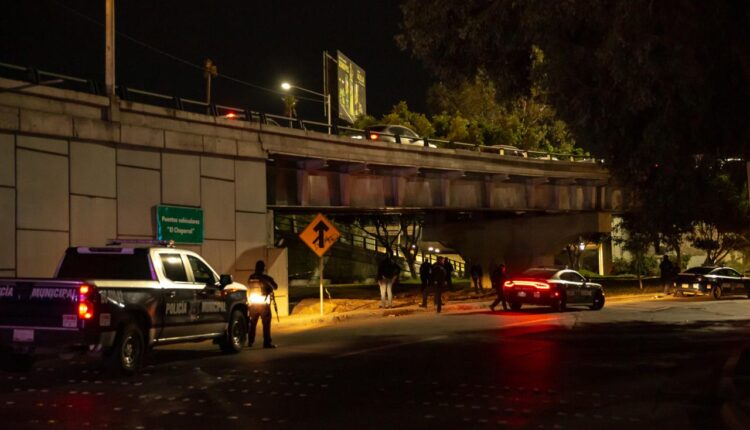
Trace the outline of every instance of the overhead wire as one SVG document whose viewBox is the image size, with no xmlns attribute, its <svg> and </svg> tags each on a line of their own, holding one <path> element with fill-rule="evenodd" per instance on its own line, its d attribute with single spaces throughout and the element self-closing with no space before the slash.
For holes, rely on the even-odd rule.
<svg viewBox="0 0 750 430">
<path fill-rule="evenodd" d="M 201 71 L 206 70 L 203 66 L 179 57 L 122 32 L 116 30 L 115 34 L 120 37 L 172 60 Z M 216 76 L 248 87 L 284 96 L 288 95 L 289 93 L 273 89 L 248 82 L 238 78 L 218 72 Z M 53 3 L 75 15 L 100 27 L 104 28 L 105 24 L 57 0 L 52 0 Z M 295 95 L 295 99 L 317 102 L 323 102 L 322 100 L 301 96 Z"/>
</svg>

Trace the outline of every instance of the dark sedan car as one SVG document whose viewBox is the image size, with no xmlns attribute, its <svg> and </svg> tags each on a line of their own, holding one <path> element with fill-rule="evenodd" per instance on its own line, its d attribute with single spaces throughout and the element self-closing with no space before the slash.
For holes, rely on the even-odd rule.
<svg viewBox="0 0 750 430">
<path fill-rule="evenodd" d="M 706 295 L 710 294 L 715 300 L 727 295 L 741 295 L 750 297 L 750 278 L 745 277 L 735 270 L 729 267 L 702 266 L 691 268 L 681 273 L 679 273 L 674 283 L 674 287 L 675 295 Z"/>
<path fill-rule="evenodd" d="M 531 268 L 505 282 L 504 287 L 504 294 L 512 310 L 519 310 L 523 304 L 532 304 L 552 307 L 555 311 L 564 311 L 568 305 L 584 305 L 593 310 L 599 310 L 603 308 L 605 301 L 604 293 L 601 285 L 589 281 L 579 273 L 573 270 L 554 268 Z"/>
</svg>

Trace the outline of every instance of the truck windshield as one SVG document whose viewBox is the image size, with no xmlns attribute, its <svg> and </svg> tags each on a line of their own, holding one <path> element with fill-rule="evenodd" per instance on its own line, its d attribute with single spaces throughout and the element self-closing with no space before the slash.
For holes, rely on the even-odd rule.
<svg viewBox="0 0 750 430">
<path fill-rule="evenodd" d="M 87 254 L 69 253 L 65 255 L 58 272 L 57 279 L 97 279 L 120 280 L 154 280 L 150 267 L 147 254 L 99 254 L 93 253 Z"/>
</svg>

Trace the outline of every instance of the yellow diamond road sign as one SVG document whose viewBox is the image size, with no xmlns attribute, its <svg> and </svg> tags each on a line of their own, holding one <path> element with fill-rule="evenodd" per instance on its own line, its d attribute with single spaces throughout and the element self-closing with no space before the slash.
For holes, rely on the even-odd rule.
<svg viewBox="0 0 750 430">
<path fill-rule="evenodd" d="M 306 244 L 321 258 L 333 244 L 338 240 L 341 235 L 339 231 L 335 228 L 331 222 L 319 213 L 307 227 L 299 235 L 300 239 Z"/>
</svg>

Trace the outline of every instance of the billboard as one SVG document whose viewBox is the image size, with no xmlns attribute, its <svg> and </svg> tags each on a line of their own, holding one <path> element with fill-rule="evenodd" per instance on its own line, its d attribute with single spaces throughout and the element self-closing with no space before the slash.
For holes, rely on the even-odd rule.
<svg viewBox="0 0 750 430">
<path fill-rule="evenodd" d="M 365 74 L 364 70 L 357 65 L 339 51 L 337 51 L 337 65 L 338 117 L 351 124 L 360 115 L 366 114 L 366 97 Z"/>
</svg>

